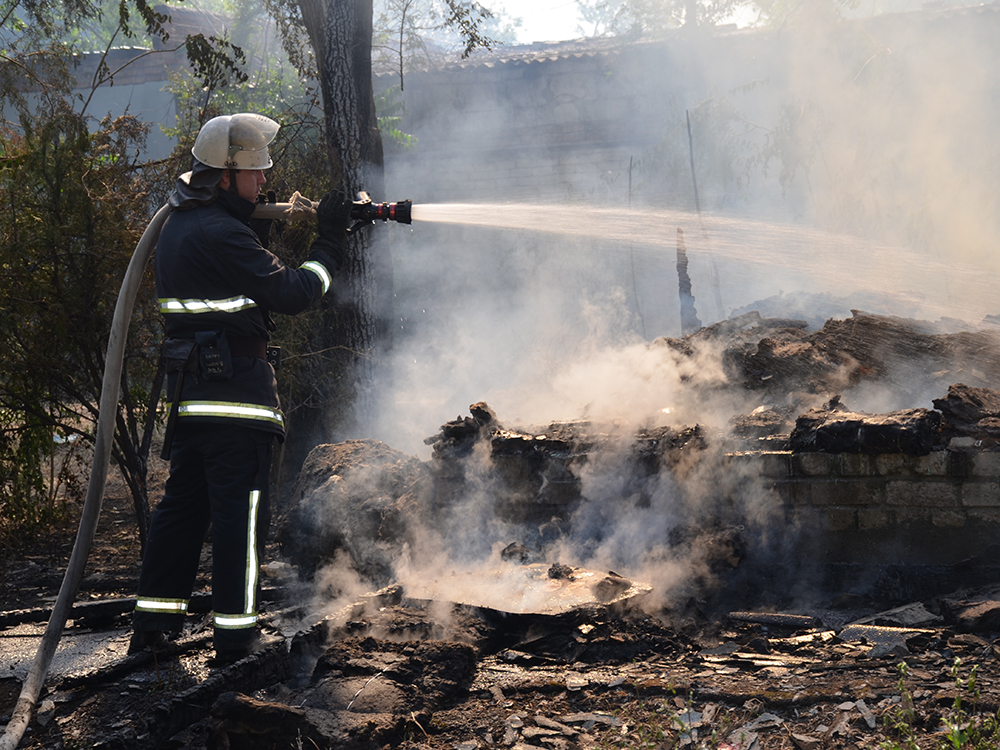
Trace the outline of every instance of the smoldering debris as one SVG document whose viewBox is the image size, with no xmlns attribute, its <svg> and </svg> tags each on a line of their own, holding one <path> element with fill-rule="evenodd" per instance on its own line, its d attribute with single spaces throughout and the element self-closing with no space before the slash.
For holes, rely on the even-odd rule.
<svg viewBox="0 0 1000 750">
<path fill-rule="evenodd" d="M 574 610 L 604 606 L 620 605 L 650 593 L 650 585 L 630 580 L 611 571 L 606 573 L 565 565 L 536 563 L 525 565 L 508 565 L 484 571 L 459 572 L 433 579 L 402 580 L 400 584 L 408 599 L 427 601 L 443 601 L 510 614 L 529 614 L 552 615 L 563 614 Z"/>
<path fill-rule="evenodd" d="M 728 421 L 728 428 L 733 436 L 744 439 L 787 438 L 794 425 L 787 415 L 772 406 L 761 406 L 753 409 L 751 413 L 735 415 Z"/>
<path fill-rule="evenodd" d="M 307 577 L 335 561 L 338 554 L 346 553 L 353 568 L 376 587 L 393 582 L 407 568 L 426 578 L 419 561 L 442 556 L 449 566 L 459 565 L 462 573 L 500 563 L 540 563 L 568 535 L 570 519 L 582 503 L 583 467 L 603 450 L 617 446 L 622 437 L 584 422 L 550 424 L 543 430 L 529 431 L 506 428 L 485 403 L 471 406 L 472 417 L 460 417 L 443 425 L 434 439 L 434 457 L 425 464 L 375 441 L 358 441 L 317 447 L 308 457 L 293 494 L 297 502 L 280 518 L 276 535 L 283 555 Z M 652 481 L 665 466 L 679 469 L 706 447 L 699 427 L 641 429 L 627 442 L 622 460 L 629 474 Z M 486 535 L 475 550 L 479 557 L 462 560 L 457 545 L 471 546 L 472 531 Z M 469 517 L 473 506 L 480 517 Z"/>
<path fill-rule="evenodd" d="M 680 629 L 635 611 L 626 617 L 601 606 L 550 616 L 491 616 L 462 607 L 438 608 L 407 603 L 395 588 L 357 601 L 343 623 L 322 622 L 235 664 L 206 672 L 207 642 L 200 651 L 133 655 L 71 683 L 55 684 L 45 715 L 28 738 L 30 748 L 55 748 L 73 744 L 105 748 L 274 748 L 467 747 L 573 748 L 636 740 L 643 727 L 659 729 L 666 743 L 712 736 L 773 741 L 789 735 L 817 739 L 821 748 L 841 739 L 865 747 L 881 746 L 907 730 L 916 738 L 938 737 L 941 722 L 961 720 L 971 729 L 995 713 L 997 688 L 997 588 L 993 587 L 886 611 L 818 610 L 802 614 L 740 611 L 712 620 L 697 616 Z M 10 710 L 16 691 L 0 692 L 0 711 Z"/>
<path fill-rule="evenodd" d="M 806 452 L 847 453 L 875 455 L 880 454 L 899 454 L 922 456 L 929 454 L 939 442 L 941 416 L 939 412 L 923 408 L 901 410 L 881 415 L 860 414 L 849 411 L 835 398 L 822 408 L 810 410 L 798 418 L 789 438 L 789 448 L 794 451 Z"/>
<path fill-rule="evenodd" d="M 419 507 L 426 507 L 429 488 L 429 467 L 415 458 L 395 450 L 378 441 L 353 440 L 333 445 L 321 445 L 310 452 L 298 476 L 291 506 L 283 510 L 276 522 L 276 540 L 288 561 L 297 567 L 301 576 L 312 579 L 322 564 L 333 562 L 339 552 L 347 553 L 357 573 L 372 581 L 387 582 L 393 577 L 393 566 L 401 548 L 410 540 L 412 521 Z"/>
<path fill-rule="evenodd" d="M 947 440 L 949 446 L 970 448 L 975 447 L 994 447 L 1000 443 L 1000 393 L 989 388 L 977 388 L 958 383 L 949 387 L 947 397 L 933 400 L 934 408 L 942 413 L 942 440 Z"/>
<path fill-rule="evenodd" d="M 696 369 L 687 376 L 688 399 L 754 408 L 730 416 L 722 425 L 645 423 L 604 422 L 582 419 L 553 422 L 540 427 L 509 426 L 486 402 L 477 403 L 426 440 L 433 451 L 425 463 L 372 440 L 317 447 L 306 463 L 295 490 L 296 505 L 284 515 L 278 535 L 283 553 L 308 578 L 340 557 L 373 588 L 402 580 L 453 579 L 473 573 L 486 575 L 505 566 L 568 564 L 594 570 L 617 570 L 654 586 L 653 607 L 668 607 L 689 598 L 727 597 L 723 606 L 739 606 L 738 596 L 760 595 L 762 585 L 783 592 L 782 572 L 793 578 L 805 569 L 781 556 L 813 544 L 831 550 L 809 564 L 865 565 L 844 555 L 891 529 L 896 494 L 915 491 L 917 478 L 895 468 L 802 468 L 796 457 L 811 453 L 922 457 L 989 448 L 991 431 L 1000 421 L 1000 395 L 981 385 L 946 382 L 958 373 L 983 383 L 1000 370 L 1000 338 L 995 330 L 944 332 L 940 325 L 857 312 L 847 321 L 832 320 L 814 333 L 796 321 L 762 318 L 753 312 L 702 329 L 682 339 L 660 339 L 650 345 L 699 361 L 710 355 L 725 364 L 729 380 L 700 380 Z M 896 394 L 897 399 L 931 387 L 936 409 L 916 407 L 874 413 L 860 410 L 853 402 L 873 403 L 865 388 L 892 390 L 915 372 L 922 383 Z M 914 545 L 944 523 L 950 539 L 963 520 L 946 508 L 900 517 L 908 536 L 893 543 Z M 964 465 L 951 459 L 918 470 L 935 476 L 931 487 L 947 505 L 943 483 Z M 868 499 L 888 495 L 882 506 L 856 511 L 860 499 L 847 497 L 854 487 Z M 839 493 L 811 508 L 801 492 L 824 493 L 833 486 Z M 832 575 L 817 573 L 817 583 L 843 581 L 841 569 Z M 861 577 L 884 592 L 883 573 Z M 957 561 L 934 559 L 953 578 Z M 772 472 L 777 458 L 789 467 L 783 476 Z M 870 562 L 892 567 L 894 561 L 880 554 Z M 758 581 L 749 581 L 748 559 L 756 566 Z M 918 564 L 907 546 L 903 564 Z M 918 592 L 903 586 L 899 595 L 909 598 Z"/>
<path fill-rule="evenodd" d="M 866 385 L 892 391 L 899 408 L 911 407 L 959 382 L 974 387 L 991 387 L 1000 368 L 1000 331 L 991 326 L 954 332 L 951 326 L 853 311 L 851 319 L 829 319 L 822 328 L 811 333 L 804 321 L 763 318 L 754 311 L 710 326 L 682 339 L 657 339 L 657 343 L 690 355 L 698 344 L 715 342 L 729 379 L 726 387 L 738 387 L 761 394 L 763 398 L 799 409 L 817 406 L 816 396 L 843 394 Z"/>
</svg>

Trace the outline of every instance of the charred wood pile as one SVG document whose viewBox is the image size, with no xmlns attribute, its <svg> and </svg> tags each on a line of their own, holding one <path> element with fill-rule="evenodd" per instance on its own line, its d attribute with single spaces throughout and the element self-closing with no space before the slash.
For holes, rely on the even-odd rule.
<svg viewBox="0 0 1000 750">
<path fill-rule="evenodd" d="M 982 532 L 995 524 L 975 509 L 988 486 L 974 483 L 961 495 L 961 481 L 984 468 L 970 469 L 969 453 L 993 450 L 1000 431 L 1000 394 L 985 385 L 1000 380 L 1000 334 L 992 330 L 950 333 L 933 324 L 856 312 L 849 320 L 832 320 L 814 333 L 801 321 L 762 318 L 754 312 L 704 328 L 682 339 L 660 339 L 651 344 L 681 359 L 713 355 L 727 378 L 701 381 L 695 371 L 685 385 L 707 395 L 727 389 L 761 405 L 720 425 L 623 426 L 578 420 L 525 428 L 507 425 L 486 402 L 471 405 L 469 414 L 443 424 L 425 443 L 431 446 L 431 460 L 423 462 L 370 440 L 318 447 L 307 461 L 279 533 L 283 553 L 308 576 L 344 552 L 362 576 L 381 585 L 389 583 L 399 555 L 425 544 L 424 530 L 452 523 L 469 540 L 490 527 L 506 529 L 507 538 L 493 539 L 503 547 L 524 550 L 523 560 L 546 561 L 546 550 L 575 535 L 580 508 L 595 501 L 583 478 L 608 470 L 615 478 L 617 495 L 604 500 L 619 508 L 652 508 L 668 482 L 675 498 L 661 512 L 676 516 L 663 542 L 673 554 L 698 549 L 705 556 L 698 565 L 712 577 L 738 568 L 760 536 L 770 538 L 769 560 L 802 518 L 808 518 L 811 541 L 838 551 L 822 557 L 840 565 L 894 523 L 906 529 L 911 546 L 944 525 L 947 538 L 960 538 L 966 522 Z M 839 394 L 867 382 L 895 391 L 900 400 L 912 393 L 933 394 L 933 408 L 917 407 L 872 414 L 850 409 Z M 833 464 L 824 469 L 795 457 L 808 455 L 909 457 L 896 469 L 894 463 Z M 747 458 L 752 480 L 724 469 L 735 454 Z M 945 456 L 945 461 L 907 468 L 911 458 Z M 760 497 L 748 522 L 747 494 Z M 826 542 L 822 534 L 847 536 L 848 542 Z M 923 481 L 931 500 L 919 498 Z M 871 552 L 869 562 L 889 563 Z"/>
<path fill-rule="evenodd" d="M 950 384 L 963 383 L 975 387 L 994 387 L 1000 368 L 1000 330 L 945 332 L 941 325 L 853 311 L 851 319 L 830 319 L 819 331 L 809 332 L 804 321 L 764 318 L 754 311 L 710 326 L 682 339 L 657 339 L 657 343 L 689 355 L 699 346 L 711 345 L 719 348 L 731 385 L 784 397 L 800 391 L 812 394 L 835 394 L 864 382 L 876 382 L 908 392 L 945 391 Z"/>
</svg>

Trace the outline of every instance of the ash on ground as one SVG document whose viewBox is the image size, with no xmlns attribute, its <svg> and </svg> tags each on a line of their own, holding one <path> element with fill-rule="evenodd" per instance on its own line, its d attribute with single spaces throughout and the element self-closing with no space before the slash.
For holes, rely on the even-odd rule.
<svg viewBox="0 0 1000 750">
<path fill-rule="evenodd" d="M 983 585 L 900 600 L 904 587 L 877 586 L 888 571 L 863 569 L 855 578 L 820 578 L 790 551 L 800 534 L 790 503 L 761 464 L 822 466 L 802 456 L 854 456 L 840 462 L 858 475 L 814 475 L 822 486 L 903 482 L 878 467 L 897 469 L 919 485 L 914 467 L 944 467 L 926 480 L 940 499 L 974 474 L 997 445 L 1000 394 L 988 388 L 1000 372 L 996 330 L 949 333 L 923 323 L 859 314 L 811 333 L 803 323 L 749 315 L 651 346 L 680 361 L 713 352 L 726 373 L 723 381 L 687 375 L 691 391 L 705 401 L 738 392 L 741 409 L 719 424 L 598 424 L 582 419 L 532 427 L 508 425 L 484 402 L 439 428 L 429 462 L 363 439 L 315 448 L 303 467 L 292 500 L 281 511 L 262 610 L 266 647 L 228 668 L 211 666 L 208 595 L 197 596 L 182 637 L 157 651 L 105 659 L 53 675 L 23 747 L 182 748 L 574 748 L 642 746 L 817 750 L 919 744 L 953 736 L 998 743 L 1000 587 Z M 89 577 L 65 638 L 127 639 L 128 599 L 107 597 L 98 577 Z M 861 384 L 906 384 L 934 407 L 900 404 L 879 413 L 858 405 Z M 934 568 L 934 582 L 972 581 L 992 557 L 986 548 Z M 21 610 L 5 606 L 0 637 L 44 621 L 45 607 Z M 20 685 L 15 675 L 0 680 L 0 713 L 10 716 Z M 45 565 L 14 580 L 45 580 Z M 958 512 L 935 515 L 954 525 Z"/>
</svg>

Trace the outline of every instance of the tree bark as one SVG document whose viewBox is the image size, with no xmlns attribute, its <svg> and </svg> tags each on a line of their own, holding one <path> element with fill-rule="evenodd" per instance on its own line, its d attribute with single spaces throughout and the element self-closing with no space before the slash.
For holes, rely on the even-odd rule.
<svg viewBox="0 0 1000 750">
<path fill-rule="evenodd" d="M 698 26 L 698 4 L 697 0 L 685 0 L 685 11 L 684 26 L 692 29 Z"/>
<path fill-rule="evenodd" d="M 324 352 L 322 372 L 317 372 L 310 404 L 292 414 L 288 448 L 289 468 L 296 468 L 313 445 L 359 435 L 376 407 L 375 376 L 388 346 L 392 305 L 392 267 L 387 241 L 366 227 L 351 235 L 347 242 L 347 260 L 324 303 L 321 330 L 314 332 L 313 341 L 317 352 Z M 326 144 L 331 174 L 331 187 L 354 197 L 363 189 L 376 200 L 384 200 L 383 148 L 375 108 L 371 71 L 372 0 L 298 0 L 318 64 L 326 127 Z"/>
</svg>

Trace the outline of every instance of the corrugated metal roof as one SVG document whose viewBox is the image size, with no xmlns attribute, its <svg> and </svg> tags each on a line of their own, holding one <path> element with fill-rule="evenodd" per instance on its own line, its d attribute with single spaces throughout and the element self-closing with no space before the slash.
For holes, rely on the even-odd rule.
<svg viewBox="0 0 1000 750">
<path fill-rule="evenodd" d="M 464 59 L 457 53 L 442 56 L 437 63 L 407 70 L 407 74 L 455 71 L 557 62 L 561 60 L 615 56 L 626 50 L 675 43 L 688 35 L 687 30 L 680 28 L 654 36 L 593 37 L 551 42 L 539 42 L 523 45 L 499 45 L 491 50 L 478 49 Z M 965 16 L 972 17 L 1000 14 L 1000 0 L 972 6 L 941 7 L 887 14 L 848 21 L 872 27 L 909 22 L 931 22 Z M 184 35 L 225 25 L 225 17 L 219 14 L 157 5 L 154 9 L 171 14 L 171 42 L 182 39 Z M 775 29 L 757 28 L 738 29 L 734 24 L 698 30 L 714 37 L 754 35 L 761 33 L 775 33 Z M 388 67 L 375 71 L 375 79 L 398 76 L 398 69 Z M 164 64 L 162 58 L 156 70 L 136 71 L 132 74 L 138 78 L 163 75 L 158 68 Z M 117 48 L 111 55 L 118 57 L 130 49 L 135 57 L 147 51 L 137 48 Z M 102 53 L 92 53 L 81 56 L 84 61 L 98 57 Z"/>
<path fill-rule="evenodd" d="M 633 36 L 627 37 L 595 37 L 553 42 L 537 42 L 525 45 L 499 45 L 491 50 L 477 49 L 466 58 L 461 58 L 459 54 L 446 55 L 438 65 L 427 65 L 407 71 L 413 73 L 433 71 L 452 71 L 472 69 L 481 67 L 492 68 L 499 66 L 552 62 L 564 59 L 614 55 L 619 53 L 622 49 L 639 44 L 648 44 L 653 40 L 637 39 Z M 379 71 L 375 77 L 398 74 L 398 71 Z"/>
<path fill-rule="evenodd" d="M 678 41 L 688 33 L 685 29 L 679 28 L 656 36 L 593 37 L 554 42 L 537 42 L 525 45 L 500 45 L 491 50 L 477 50 L 464 59 L 458 54 L 444 56 L 439 64 L 410 69 L 408 73 L 457 71 L 483 67 L 492 68 L 499 66 L 554 62 L 564 59 L 616 55 L 626 49 L 647 46 L 667 44 Z M 935 20 L 1000 13 L 1000 0 L 972 6 L 953 6 L 885 14 L 861 19 L 848 19 L 848 23 L 880 25 L 904 22 L 931 22 Z M 775 29 L 761 27 L 738 29 L 734 23 L 698 31 L 714 36 L 751 35 L 762 33 L 774 33 Z M 376 78 L 398 74 L 398 70 L 377 71 Z"/>
</svg>

